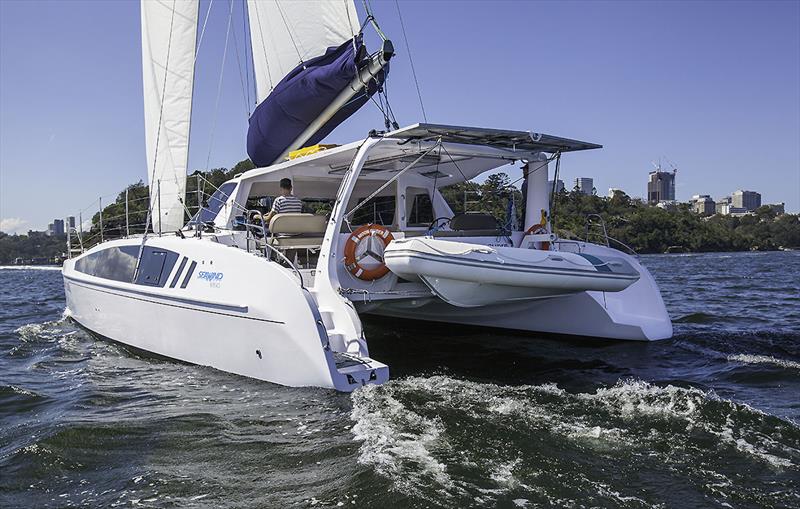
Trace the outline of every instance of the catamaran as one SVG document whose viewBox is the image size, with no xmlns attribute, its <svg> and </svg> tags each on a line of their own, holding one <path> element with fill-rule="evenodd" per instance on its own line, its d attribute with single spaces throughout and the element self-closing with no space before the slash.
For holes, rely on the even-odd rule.
<svg viewBox="0 0 800 509">
<path fill-rule="evenodd" d="M 648 341 L 671 337 L 672 325 L 653 277 L 635 256 L 600 243 L 560 238 L 553 232 L 548 185 L 549 167 L 565 153 L 601 148 L 596 144 L 532 132 L 422 123 L 372 132 L 365 138 L 342 146 L 317 145 L 339 124 L 382 89 L 394 49 L 385 37 L 379 50 L 368 54 L 354 1 L 301 1 L 247 0 L 250 37 L 259 104 L 251 116 L 247 142 L 248 154 L 256 167 L 222 184 L 187 223 L 184 203 L 198 19 L 198 1 L 145 1 L 141 2 L 146 135 L 151 203 L 147 232 L 101 243 L 63 263 L 68 314 L 81 325 L 101 336 L 155 354 L 289 386 L 317 386 L 346 391 L 389 380 L 389 366 L 370 357 L 361 317 L 366 314 L 584 337 Z M 519 230 L 485 212 L 454 213 L 441 189 L 522 162 L 527 176 L 524 224 Z M 291 181 L 293 194 L 317 212 L 268 214 L 285 178 Z"/>
</svg>

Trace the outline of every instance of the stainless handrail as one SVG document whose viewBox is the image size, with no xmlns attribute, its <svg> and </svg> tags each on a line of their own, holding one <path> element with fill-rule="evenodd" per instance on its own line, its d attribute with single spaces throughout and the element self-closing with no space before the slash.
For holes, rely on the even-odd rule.
<svg viewBox="0 0 800 509">
<path fill-rule="evenodd" d="M 249 222 L 248 220 L 251 214 L 256 215 L 260 221 L 262 225 L 261 229 L 264 237 L 264 256 L 268 261 L 272 261 L 270 256 L 266 253 L 268 248 L 290 266 L 298 278 L 301 288 L 305 289 L 302 275 L 296 265 L 285 256 L 280 250 L 269 244 L 269 239 L 267 238 L 266 223 L 262 212 L 258 210 L 248 210 L 245 217 L 246 239 L 246 247 L 248 252 L 250 252 L 251 226 L 257 228 L 258 226 Z M 255 242 L 256 248 L 258 248 L 258 240 L 253 236 L 252 240 Z"/>
<path fill-rule="evenodd" d="M 605 222 L 601 215 L 597 214 L 588 214 L 586 217 L 586 221 L 585 234 L 586 242 L 590 242 L 590 235 L 597 235 L 598 233 L 589 228 L 596 227 L 602 227 L 602 237 L 605 242 L 606 246 L 609 247 L 608 236 L 606 227 Z M 598 222 L 592 222 L 595 217 Z"/>
<path fill-rule="evenodd" d="M 610 247 L 610 242 L 613 242 L 626 249 L 631 254 L 638 257 L 638 253 L 633 248 L 621 241 L 608 235 L 605 221 L 601 215 L 597 214 L 588 214 L 586 221 L 586 242 L 590 242 L 590 235 L 599 235 L 599 232 L 593 231 L 589 228 L 594 227 L 602 227 L 602 239 L 604 240 L 606 247 Z M 592 222 L 594 218 L 596 221 Z"/>
</svg>

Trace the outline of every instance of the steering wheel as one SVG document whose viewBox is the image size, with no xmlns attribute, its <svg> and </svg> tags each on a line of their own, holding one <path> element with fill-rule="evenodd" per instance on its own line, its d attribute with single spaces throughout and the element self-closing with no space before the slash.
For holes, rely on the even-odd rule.
<svg viewBox="0 0 800 509">
<path fill-rule="evenodd" d="M 431 222 L 428 228 L 427 235 L 431 235 L 450 222 L 451 218 L 444 216 L 435 219 Z"/>
</svg>

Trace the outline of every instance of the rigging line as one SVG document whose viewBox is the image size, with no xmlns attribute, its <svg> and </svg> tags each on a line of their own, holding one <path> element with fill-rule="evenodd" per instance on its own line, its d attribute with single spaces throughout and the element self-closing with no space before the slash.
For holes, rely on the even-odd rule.
<svg viewBox="0 0 800 509">
<path fill-rule="evenodd" d="M 395 0 L 395 3 L 402 31 L 404 40 L 407 50 L 408 55 L 413 78 L 415 83 L 417 93 L 424 121 L 427 122 L 427 117 L 423 102 L 419 84 L 408 40 L 405 27 L 398 0 Z"/>
<path fill-rule="evenodd" d="M 366 26 L 366 23 L 371 23 L 376 32 L 383 41 L 387 41 L 387 38 L 383 32 L 378 24 L 377 20 L 374 15 L 371 5 L 368 0 L 363 0 L 364 7 L 367 15 L 367 19 L 365 20 L 364 24 L 361 29 L 363 32 L 363 27 Z"/>
<path fill-rule="evenodd" d="M 209 147 L 205 169 L 208 170 L 211 155 L 213 147 L 214 136 L 216 127 L 220 99 L 224 74 L 224 70 L 228 48 L 229 38 L 231 27 L 233 3 L 231 1 L 224 48 L 217 93 L 214 116 L 213 115 L 212 126 L 209 142 Z"/>
<path fill-rule="evenodd" d="M 246 18 L 246 0 L 241 0 L 242 6 L 241 10 L 242 14 L 242 32 L 244 51 L 245 75 L 247 95 L 248 110 L 249 112 L 250 96 L 250 68 L 248 63 L 252 61 L 252 57 L 248 55 L 248 32 Z"/>
<path fill-rule="evenodd" d="M 289 25 L 278 1 L 279 0 L 274 0 L 277 9 L 282 19 L 285 26 L 290 39 L 297 53 L 299 59 L 299 63 L 303 65 L 304 61 L 302 55 L 293 36 L 292 31 Z"/>
<path fill-rule="evenodd" d="M 232 196 L 220 190 L 221 189 L 215 185 L 209 180 L 204 177 L 205 176 L 200 175 L 200 178 L 204 181 L 203 189 L 203 193 L 204 191 L 206 181 L 213 188 L 218 191 L 224 196 L 226 200 Z M 247 211 L 247 207 L 243 206 L 234 200 L 233 203 L 236 207 L 242 211 Z M 209 210 L 201 204 L 199 208 L 205 210 Z"/>
<path fill-rule="evenodd" d="M 244 102 L 245 110 L 248 119 L 250 115 L 249 104 L 242 69 L 238 49 L 238 40 L 236 36 L 235 30 L 235 26 L 236 25 L 232 24 L 232 32 L 235 52 L 237 64 L 237 69 L 239 73 L 241 88 L 242 86 L 242 97 Z M 233 0 L 229 0 L 231 7 L 231 12 L 233 9 Z"/>
<path fill-rule="evenodd" d="M 556 165 L 554 174 L 554 178 L 553 187 L 551 191 L 550 198 L 550 210 L 549 217 L 551 224 L 551 231 L 555 231 L 555 213 L 558 199 L 556 190 L 558 184 L 560 169 L 561 154 L 559 151 L 556 160 Z"/>
<path fill-rule="evenodd" d="M 199 39 L 197 43 L 197 47 L 195 53 L 193 65 L 196 63 L 201 46 L 203 41 L 206 28 L 210 13 L 211 8 L 214 0 L 210 0 L 209 4 L 203 23 Z"/>
<path fill-rule="evenodd" d="M 449 152 L 444 145 L 444 143 L 442 143 L 442 147 L 443 149 L 450 159 L 450 160 L 454 165 L 461 175 L 465 182 L 469 182 L 462 170 L 460 168 L 455 160 Z M 441 142 L 441 137 L 440 139 L 440 144 Z"/>
<path fill-rule="evenodd" d="M 166 85 L 169 75 L 168 71 L 169 67 L 169 61 L 171 50 L 172 35 L 174 26 L 175 8 L 175 4 L 176 0 L 173 0 L 172 10 L 170 24 L 170 29 L 168 37 L 168 43 L 165 64 L 164 82 L 162 86 L 162 93 L 160 99 L 160 108 L 153 167 L 150 179 L 150 184 L 152 185 L 155 175 L 158 157 L 158 150 L 160 143 L 160 137 L 163 119 L 164 99 L 166 92 Z M 147 237 L 147 225 L 151 224 L 154 200 L 150 200 L 146 220 L 145 233 L 142 240 L 137 258 L 136 267 L 134 271 L 134 278 L 136 277 Z"/>
<path fill-rule="evenodd" d="M 270 90 L 274 89 L 273 82 L 274 84 L 271 74 L 271 70 L 269 64 L 269 60 L 265 45 L 264 38 L 264 33 L 261 21 L 260 14 L 258 7 L 259 4 L 256 2 L 252 4 L 255 8 L 256 19 L 257 21 L 262 49 L 263 53 L 263 58 L 266 65 L 267 73 L 270 85 Z M 255 58 L 253 58 L 254 64 L 254 75 L 255 73 Z M 258 93 L 256 93 L 256 102 L 258 102 Z"/>
<path fill-rule="evenodd" d="M 536 168 L 527 172 L 527 176 L 537 171 L 554 160 L 558 157 L 560 157 L 560 151 L 557 151 L 555 154 L 544 161 L 533 161 L 536 162 L 541 162 L 542 164 Z M 512 186 L 525 178 L 526 173 L 523 170 L 523 175 L 519 178 L 511 182 L 508 186 Z"/>
</svg>

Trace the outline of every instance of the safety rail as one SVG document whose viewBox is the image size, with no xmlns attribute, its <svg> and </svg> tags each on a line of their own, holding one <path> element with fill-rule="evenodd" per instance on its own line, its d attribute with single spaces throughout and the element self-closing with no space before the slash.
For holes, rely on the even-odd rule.
<svg viewBox="0 0 800 509">
<path fill-rule="evenodd" d="M 621 241 L 608 235 L 605 221 L 601 215 L 597 214 L 588 214 L 586 219 L 585 234 L 585 238 L 586 242 L 591 242 L 592 238 L 599 238 L 608 248 L 612 242 L 628 251 L 631 254 L 638 257 L 638 253 L 633 248 Z"/>
<path fill-rule="evenodd" d="M 67 238 L 67 252 L 68 258 L 80 255 L 88 249 L 99 243 L 109 240 L 154 233 L 152 226 L 147 221 L 143 222 L 131 223 L 131 220 L 144 219 L 149 208 L 131 211 L 129 206 L 142 202 L 149 203 L 150 197 L 146 196 L 137 198 L 129 197 L 129 189 L 125 189 L 124 194 L 124 199 L 120 196 L 109 205 L 115 205 L 124 206 L 124 213 L 109 216 L 104 214 L 103 200 L 115 195 L 101 196 L 77 213 L 78 224 L 74 226 L 66 225 L 65 231 Z M 195 224 L 191 221 L 192 213 L 202 208 L 202 201 L 200 183 L 202 177 L 198 174 L 197 197 L 198 205 L 184 205 L 184 209 L 190 217 L 189 224 Z M 93 208 L 97 205 L 97 222 L 92 221 L 92 225 L 87 232 L 83 232 L 83 213 Z M 77 239 L 79 248 L 73 246 L 73 239 Z"/>
<path fill-rule="evenodd" d="M 253 232 L 252 228 L 256 228 L 261 230 L 263 237 L 263 255 L 270 262 L 272 257 L 267 253 L 271 252 L 274 253 L 289 266 L 298 278 L 301 288 L 305 289 L 302 275 L 296 265 L 278 249 L 271 245 L 268 240 L 266 223 L 262 212 L 258 210 L 247 210 L 244 224 L 246 232 L 246 248 L 247 252 L 251 252 L 250 247 L 250 242 L 253 241 L 257 250 L 259 247 L 259 242 Z M 262 226 L 250 223 L 248 219 L 254 215 L 260 222 Z"/>
</svg>

